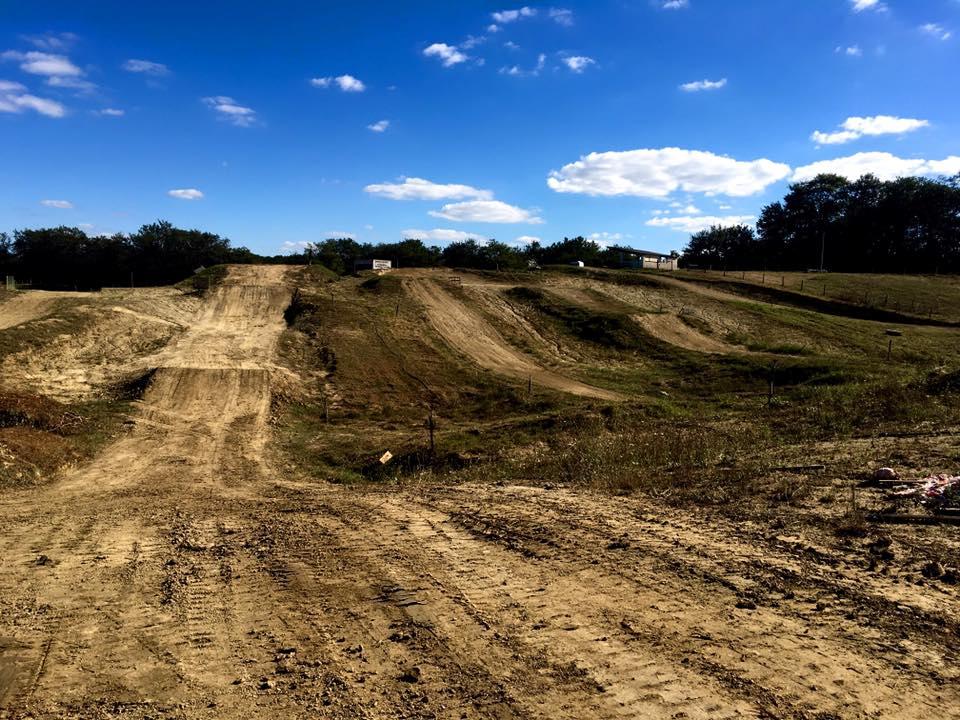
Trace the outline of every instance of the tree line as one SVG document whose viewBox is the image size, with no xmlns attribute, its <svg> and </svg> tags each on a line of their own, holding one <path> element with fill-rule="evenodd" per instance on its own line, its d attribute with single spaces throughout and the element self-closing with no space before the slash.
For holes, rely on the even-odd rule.
<svg viewBox="0 0 960 720">
<path fill-rule="evenodd" d="M 0 232 L 0 275 L 13 275 L 21 282 L 31 282 L 34 287 L 50 289 L 86 290 L 112 286 L 127 286 L 134 284 L 143 286 L 172 284 L 191 276 L 197 269 L 225 263 L 245 263 L 264 260 L 245 248 L 232 247 L 229 240 L 213 233 L 177 228 L 167 222 L 160 221 L 142 226 L 136 233 L 105 236 L 89 236 L 82 229 L 71 227 L 15 230 L 12 237 Z"/>
<path fill-rule="evenodd" d="M 784 199 L 764 207 L 755 226 L 715 227 L 693 234 L 684 252 L 682 265 L 717 269 L 774 270 L 824 269 L 839 272 L 960 273 L 960 176 L 936 179 L 907 177 L 885 182 L 870 174 L 852 182 L 840 176 L 825 173 L 809 181 L 791 185 Z"/>
<path fill-rule="evenodd" d="M 374 244 L 361 244 L 350 238 L 332 239 L 308 245 L 301 256 L 307 261 L 319 262 L 338 274 L 351 273 L 357 260 L 375 258 L 389 260 L 397 267 L 430 267 L 439 266 L 491 270 L 521 270 L 539 266 L 567 264 L 579 261 L 593 267 L 619 267 L 620 255 L 616 249 L 599 244 L 595 241 L 579 236 L 565 239 L 548 245 L 534 242 L 518 248 L 493 239 L 470 239 L 452 242 L 444 247 L 425 245 L 421 239 L 413 238 L 396 243 Z"/>
<path fill-rule="evenodd" d="M 244 247 L 233 247 L 228 239 L 210 232 L 180 229 L 163 220 L 143 226 L 135 233 L 92 237 L 79 228 L 65 227 L 17 230 L 10 236 L 0 232 L 0 275 L 14 275 L 20 283 L 29 282 L 36 288 L 86 290 L 115 286 L 144 286 L 173 284 L 190 277 L 198 268 L 230 263 L 278 263 L 297 264 L 320 263 L 339 275 L 352 273 L 358 260 L 375 258 L 389 260 L 397 267 L 447 267 L 512 271 L 582 261 L 588 266 L 617 267 L 621 260 L 617 251 L 580 236 L 545 245 L 535 242 L 518 248 L 495 240 L 470 239 L 450 243 L 443 247 L 425 244 L 420 238 L 410 238 L 394 243 L 360 243 L 351 238 L 333 238 L 307 244 L 302 251 L 289 255 L 261 256 Z"/>
</svg>

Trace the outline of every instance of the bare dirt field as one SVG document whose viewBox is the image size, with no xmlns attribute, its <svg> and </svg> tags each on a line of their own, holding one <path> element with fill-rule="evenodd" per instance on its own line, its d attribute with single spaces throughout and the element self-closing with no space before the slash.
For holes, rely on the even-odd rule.
<svg viewBox="0 0 960 720">
<path fill-rule="evenodd" d="M 54 473 L 44 485 L 0 490 L 0 718 L 783 718 L 787 719 L 960 717 L 960 597 L 954 584 L 923 579 L 916 569 L 933 547 L 957 556 L 954 527 L 900 528 L 838 544 L 825 517 L 838 514 L 812 496 L 758 515 L 672 502 L 668 483 L 649 493 L 614 494 L 566 482 L 485 481 L 483 465 L 443 477 L 420 471 L 391 481 L 343 485 L 312 475 L 278 448 L 291 429 L 282 398 L 335 397 L 334 419 L 323 424 L 314 405 L 304 435 L 310 448 L 359 444 L 372 433 L 396 439 L 412 418 L 349 406 L 351 394 L 406 392 L 415 408 L 423 386 L 447 403 L 448 425 L 460 432 L 458 409 L 486 408 L 490 424 L 465 433 L 479 447 L 520 442 L 517 427 L 495 436 L 508 411 L 489 407 L 484 388 L 501 376 L 514 385 L 530 377 L 550 395 L 515 401 L 518 417 L 595 403 L 608 419 L 628 406 L 680 395 L 686 364 L 643 397 L 624 379 L 616 389 L 591 384 L 544 366 L 438 281 L 412 273 L 394 288 L 359 289 L 353 280 L 334 282 L 293 303 L 294 289 L 306 283 L 297 271 L 275 266 L 232 267 L 226 280 L 202 298 L 169 296 L 163 313 L 132 297 L 110 300 L 112 308 L 60 341 L 66 347 L 129 317 L 157 332 L 154 344 L 126 345 L 91 387 L 139 368 L 149 373 L 124 427 L 94 458 Z M 819 479 L 821 497 L 847 490 L 841 476 L 863 457 L 888 459 L 922 447 L 929 466 L 910 456 L 917 472 L 958 458 L 955 434 L 943 425 L 921 437 L 793 446 L 796 455 L 836 458 L 834 475 Z M 7 354 L 3 385 L 33 390 L 89 363 L 82 351 L 45 364 L 27 361 L 42 350 Z M 804 332 L 834 346 L 874 343 L 872 326 L 806 326 L 789 313 L 782 318 L 786 334 Z M 660 346 L 628 350 L 618 334 L 616 354 L 603 354 L 598 377 L 605 379 L 615 361 L 647 378 Z M 686 354 L 668 362 L 715 362 L 729 344 L 691 330 L 673 338 Z M 7 303 L 0 305 L 0 328 L 43 321 L 45 311 Z M 319 319 L 312 327 L 289 330 L 283 315 L 295 306 Z M 401 338 L 418 353 L 381 372 Z M 916 334 L 916 348 L 955 343 L 954 335 Z M 593 351 L 583 332 L 565 341 L 585 358 Z M 660 322 L 651 332 L 669 336 L 681 318 L 667 313 Z M 322 350 L 323 367 L 306 365 L 312 342 Z M 394 328 L 362 345 L 372 323 Z M 732 466 L 710 465 L 718 484 Z"/>
</svg>

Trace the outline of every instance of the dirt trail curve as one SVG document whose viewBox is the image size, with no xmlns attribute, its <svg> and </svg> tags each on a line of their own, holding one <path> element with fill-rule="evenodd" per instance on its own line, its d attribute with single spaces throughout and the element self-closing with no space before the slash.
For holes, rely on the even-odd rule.
<svg viewBox="0 0 960 720">
<path fill-rule="evenodd" d="M 531 377 L 536 384 L 575 395 L 613 401 L 624 400 L 623 396 L 618 393 L 585 384 L 539 366 L 533 358 L 511 346 L 496 329 L 479 314 L 442 288 L 438 282 L 427 279 L 406 278 L 403 286 L 425 309 L 430 323 L 453 349 L 465 355 L 483 368 L 524 381 Z"/>
<path fill-rule="evenodd" d="M 936 587 L 908 585 L 878 572 L 866 574 L 845 556 L 764 527 L 736 524 L 642 501 L 554 489 L 484 486 L 350 489 L 277 472 L 264 451 L 274 348 L 289 291 L 280 268 L 242 268 L 208 299 L 191 329 L 159 356 L 163 361 L 129 436 L 110 446 L 99 460 L 45 488 L 0 495 L 0 719 L 71 719 L 426 718 L 459 719 L 654 718 L 917 719 L 956 716 L 960 703 L 958 648 L 960 599 Z"/>
</svg>

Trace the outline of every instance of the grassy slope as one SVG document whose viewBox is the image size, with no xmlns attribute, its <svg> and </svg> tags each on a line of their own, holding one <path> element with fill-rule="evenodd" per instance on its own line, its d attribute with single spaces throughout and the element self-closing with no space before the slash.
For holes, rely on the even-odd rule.
<svg viewBox="0 0 960 720">
<path fill-rule="evenodd" d="M 119 434 L 128 411 L 130 398 L 121 396 L 82 403 L 63 404 L 39 395 L 0 391 L 0 488 L 32 485 L 48 481 L 61 467 L 93 458 L 101 447 Z"/>
<path fill-rule="evenodd" d="M 508 418 L 509 431 L 519 441 L 572 401 L 546 392 L 528 401 L 521 387 L 467 364 L 427 330 L 419 308 L 406 296 L 396 276 L 377 279 L 344 278 L 335 282 L 311 283 L 307 277 L 298 294 L 300 306 L 282 343 L 281 355 L 311 378 L 308 396 L 286 407 L 283 421 L 288 452 L 302 468 L 320 476 L 344 481 L 381 473 L 374 460 L 388 449 L 399 458 L 390 468 L 420 466 L 427 448 L 426 422 L 432 406 L 441 440 L 438 463 L 460 466 L 481 450 L 490 451 L 489 428 L 499 437 Z"/>
<path fill-rule="evenodd" d="M 752 288 L 765 288 L 773 292 L 780 291 L 806 299 L 831 300 L 862 310 L 870 309 L 879 314 L 887 312 L 900 314 L 908 318 L 933 319 L 953 323 L 960 322 L 960 277 L 946 275 L 901 275 L 824 273 L 794 273 L 729 272 L 725 275 L 721 272 L 680 271 L 676 276 L 692 280 L 724 283 L 735 289 L 739 285 L 746 285 L 745 292 Z"/>
<path fill-rule="evenodd" d="M 712 317 L 726 314 L 763 331 L 759 349 L 774 349 L 782 337 L 801 344 L 804 353 L 788 357 L 769 352 L 724 356 L 693 352 L 664 343 L 629 320 L 631 306 L 588 287 L 590 302 L 582 306 L 554 294 L 550 283 L 570 277 L 566 272 L 525 276 L 486 274 L 486 279 L 517 286 L 503 295 L 527 326 L 503 327 L 503 315 L 486 306 L 490 295 L 464 288 L 457 296 L 487 314 L 510 341 L 548 363 L 553 343 L 577 363 L 562 368 L 578 378 L 631 395 L 635 400 L 617 407 L 544 392 L 530 400 L 512 383 L 471 366 L 431 334 L 418 309 L 403 292 L 400 277 L 305 284 L 301 295 L 310 308 L 298 316 L 285 342 L 285 353 L 294 364 L 317 369 L 313 396 L 289 407 L 285 416 L 289 451 L 304 468 L 323 478 L 350 479 L 383 477 L 384 471 L 372 462 L 387 448 L 402 458 L 385 472 L 402 474 L 427 467 L 425 421 L 432 403 L 438 424 L 436 472 L 456 467 L 458 478 L 472 475 L 546 481 L 564 478 L 611 487 L 638 487 L 639 478 L 684 476 L 706 498 L 701 482 L 722 465 L 727 476 L 746 478 L 761 463 L 791 456 L 797 444 L 925 427 L 959 421 L 951 391 L 925 382 L 934 366 L 957 362 L 955 329 L 907 325 L 888 363 L 883 324 L 750 300 L 720 301 L 662 285 L 642 273 L 604 273 L 586 277 L 624 289 L 642 288 L 647 303 L 683 304 L 695 316 L 701 308 Z M 329 397 L 330 425 L 322 421 L 321 387 Z M 776 384 L 772 404 L 766 396 L 771 376 Z"/>
</svg>

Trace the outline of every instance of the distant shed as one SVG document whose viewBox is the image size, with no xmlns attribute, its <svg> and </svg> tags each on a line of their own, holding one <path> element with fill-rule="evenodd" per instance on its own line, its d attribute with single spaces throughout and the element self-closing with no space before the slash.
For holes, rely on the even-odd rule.
<svg viewBox="0 0 960 720">
<path fill-rule="evenodd" d="M 657 252 L 621 247 L 613 247 L 610 249 L 618 253 L 619 265 L 623 268 L 650 269 L 668 271 L 673 271 L 677 269 L 677 258 Z"/>
</svg>

